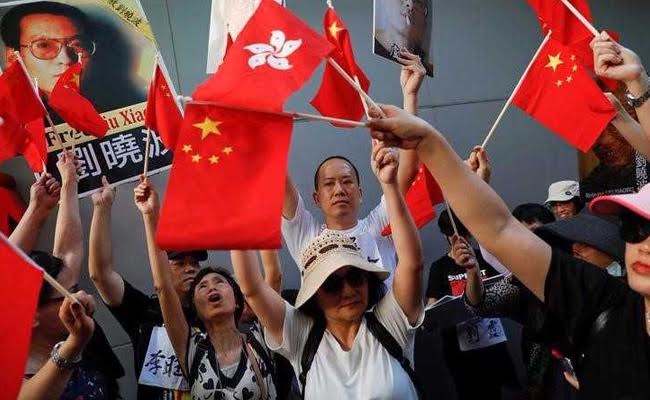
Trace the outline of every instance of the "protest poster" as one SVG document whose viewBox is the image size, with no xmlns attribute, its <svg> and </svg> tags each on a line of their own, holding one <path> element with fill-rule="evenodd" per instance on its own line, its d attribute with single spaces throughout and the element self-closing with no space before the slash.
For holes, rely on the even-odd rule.
<svg viewBox="0 0 650 400">
<path fill-rule="evenodd" d="M 635 193 L 648 182 L 648 175 L 650 171 L 650 166 L 643 155 L 637 153 L 616 128 L 610 123 L 602 133 L 588 153 L 578 153 L 580 184 L 580 191 L 581 199 L 586 203 L 599 196 L 604 195 Z M 624 90 L 621 88 L 614 93 L 628 113 L 636 120 L 638 119 L 634 108 L 629 105 L 625 99 Z"/>
<path fill-rule="evenodd" d="M 86 196 L 101 187 L 101 176 L 105 175 L 113 185 L 135 180 L 143 172 L 146 135 L 143 125 L 147 93 L 152 76 L 157 46 L 149 23 L 138 0 L 95 0 L 35 1 L 22 0 L 0 3 L 0 27 L 2 40 L 0 44 L 1 64 L 3 68 L 14 59 L 13 52 L 19 50 L 28 72 L 37 84 L 42 98 L 47 107 L 47 98 L 58 79 L 66 69 L 79 60 L 72 46 L 81 47 L 84 67 L 80 80 L 81 94 L 91 102 L 108 124 L 109 130 L 101 140 L 73 129 L 52 110 L 47 108 L 55 124 L 54 129 L 46 124 L 47 170 L 59 179 L 56 163 L 62 146 L 69 148 L 74 144 L 74 152 L 80 159 L 79 184 L 79 196 Z M 170 167 L 172 156 L 171 152 L 165 149 L 157 134 L 152 133 L 149 169 L 152 174 Z M 42 49 L 54 49 L 46 55 Z"/>
<path fill-rule="evenodd" d="M 419 55 L 429 76 L 433 76 L 433 66 L 431 58 L 431 49 L 433 18 L 432 0 L 374 0 L 373 53 L 394 61 L 402 49 L 406 49 L 415 54 Z"/>
<path fill-rule="evenodd" d="M 144 385 L 153 386 L 172 390 L 189 391 L 189 385 L 183 376 L 178 359 L 176 356 L 165 328 L 157 326 L 153 328 L 144 362 L 138 382 Z"/>
</svg>

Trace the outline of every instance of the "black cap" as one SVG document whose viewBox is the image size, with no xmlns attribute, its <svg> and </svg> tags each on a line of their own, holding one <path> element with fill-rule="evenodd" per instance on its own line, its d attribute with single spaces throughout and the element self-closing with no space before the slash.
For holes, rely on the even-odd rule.
<svg viewBox="0 0 650 400">
<path fill-rule="evenodd" d="M 188 251 L 167 251 L 167 255 L 169 260 L 176 260 L 184 258 L 187 256 L 190 256 L 194 258 L 199 262 L 207 260 L 208 255 L 206 250 L 190 250 Z"/>
</svg>

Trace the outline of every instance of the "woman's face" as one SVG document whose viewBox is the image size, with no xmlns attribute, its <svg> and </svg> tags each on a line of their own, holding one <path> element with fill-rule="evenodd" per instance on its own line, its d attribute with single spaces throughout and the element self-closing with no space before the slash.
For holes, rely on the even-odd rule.
<svg viewBox="0 0 650 400">
<path fill-rule="evenodd" d="M 650 297 L 650 237 L 649 237 L 639 243 L 626 243 L 625 262 L 626 262 L 628 277 L 628 284 L 633 290 L 647 298 Z"/>
<path fill-rule="evenodd" d="M 228 318 L 233 317 L 236 309 L 236 302 L 233 290 L 228 281 L 220 273 L 207 273 L 196 286 L 193 297 L 193 301 L 199 318 L 204 322 L 216 318 Z"/>
<path fill-rule="evenodd" d="M 353 322 L 360 321 L 368 306 L 368 272 L 355 267 L 346 266 L 339 269 L 329 276 L 316 293 L 316 301 L 328 320 L 344 322 Z"/>
</svg>

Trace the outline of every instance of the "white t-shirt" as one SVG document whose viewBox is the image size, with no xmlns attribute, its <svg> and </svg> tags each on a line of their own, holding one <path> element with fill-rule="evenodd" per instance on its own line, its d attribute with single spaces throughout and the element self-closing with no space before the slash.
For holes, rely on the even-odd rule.
<svg viewBox="0 0 650 400">
<path fill-rule="evenodd" d="M 388 352 L 367 328 L 364 317 L 351 349 L 345 352 L 334 336 L 326 330 L 306 378 L 306 386 L 305 399 L 404 399 L 417 399 L 417 392 L 409 376 L 400 364 Z M 274 343 L 269 334 L 265 335 L 268 347 L 282 355 L 289 360 L 297 376 L 300 376 L 302 355 L 310 330 L 314 323 L 310 317 L 285 302 L 286 310 L 283 329 L 283 343 Z M 391 289 L 381 301 L 374 307 L 373 311 L 378 320 L 397 341 L 403 350 L 405 355 L 413 366 L 413 349 L 416 331 L 424 319 L 424 310 L 413 327 L 395 299 Z"/>
<path fill-rule="evenodd" d="M 355 241 L 368 261 L 382 266 L 392 274 L 385 282 L 387 287 L 391 288 L 396 262 L 396 255 L 394 245 L 390 236 L 381 236 L 382 229 L 388 224 L 388 215 L 383 196 L 381 202 L 364 219 L 360 219 L 355 227 L 345 230 L 335 230 L 329 229 L 323 224 L 319 223 L 305 207 L 302 197 L 298 194 L 298 199 L 295 216 L 290 220 L 282 217 L 282 233 L 287 247 L 297 266 L 301 266 L 301 257 L 304 250 L 315 237 L 326 231 L 334 232 L 348 236 Z"/>
</svg>

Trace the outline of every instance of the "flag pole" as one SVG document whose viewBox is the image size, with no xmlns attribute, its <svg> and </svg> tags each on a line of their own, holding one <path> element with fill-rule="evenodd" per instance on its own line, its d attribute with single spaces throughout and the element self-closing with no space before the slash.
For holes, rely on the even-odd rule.
<svg viewBox="0 0 650 400">
<path fill-rule="evenodd" d="M 460 236 L 459 233 L 453 214 L 445 195 L 443 193 L 442 195 L 446 210 L 447 210 L 450 220 L 454 233 L 456 236 Z"/>
<path fill-rule="evenodd" d="M 301 119 L 315 121 L 323 121 L 327 122 L 347 125 L 355 127 L 364 127 L 367 125 L 363 122 L 311 114 L 292 111 L 278 111 L 262 110 L 236 106 L 216 102 L 199 100 L 195 100 L 187 96 L 179 96 L 179 98 L 187 104 L 206 105 L 211 105 L 242 111 L 246 111 L 262 113 L 287 117 L 291 117 L 295 119 Z"/>
<path fill-rule="evenodd" d="M 355 89 L 359 92 L 359 93 L 371 106 L 376 108 L 380 114 L 383 119 L 387 116 L 384 113 L 374 100 L 363 90 L 359 84 L 358 85 L 337 62 L 330 57 L 328 57 L 327 60 L 330 65 Z"/>
<path fill-rule="evenodd" d="M 24 73 L 32 85 L 36 97 L 39 101 L 45 111 L 46 119 L 52 130 L 54 134 L 56 140 L 60 146 L 62 150 L 66 150 L 53 122 L 50 115 L 45 106 L 40 96 L 38 91 L 38 87 L 34 85 L 35 81 L 29 73 L 19 52 L 15 51 L 14 53 Z"/>
<path fill-rule="evenodd" d="M 599 34 L 598 30 L 581 14 L 579 10 L 578 10 L 567 0 L 561 0 L 561 1 L 574 15 L 594 36 L 598 36 Z"/>
<path fill-rule="evenodd" d="M 43 276 L 44 280 L 48 282 L 55 290 L 75 303 L 79 304 L 79 301 L 63 286 L 54 278 L 50 274 L 43 270 Z"/>
<path fill-rule="evenodd" d="M 493 124 L 489 132 L 480 147 L 485 148 L 488 142 L 494 133 L 497 127 L 504 115 L 508 107 L 509 107 L 518 91 L 523 83 L 524 80 L 532 66 L 535 61 L 550 38 L 552 32 L 550 30 L 535 53 L 532 58 L 511 94 L 504 105 L 497 118 Z"/>
<path fill-rule="evenodd" d="M 326 3 L 328 7 L 333 9 L 334 8 L 332 2 L 332 0 L 327 0 Z"/>
<path fill-rule="evenodd" d="M 361 94 L 359 94 L 362 105 L 364 109 L 365 114 L 367 119 L 370 119 L 369 109 L 367 104 L 364 98 Z M 360 82 L 357 76 L 355 74 L 354 78 L 355 82 L 360 86 Z"/>
<path fill-rule="evenodd" d="M 47 173 L 47 167 L 46 160 L 42 160 L 41 158 L 41 162 L 43 167 L 43 172 L 46 173 Z M 38 92 L 38 78 L 34 78 L 34 87 L 37 92 Z"/>
<path fill-rule="evenodd" d="M 146 132 L 146 138 L 145 151 L 144 158 L 145 156 L 144 163 L 143 174 L 145 183 L 147 180 L 147 175 L 148 171 L 150 150 L 151 136 L 151 129 L 147 127 Z M 157 67 L 159 63 L 159 54 L 157 51 L 155 58 L 152 74 L 152 78 L 149 86 L 155 86 L 156 82 L 155 83 L 156 71 Z"/>
</svg>

